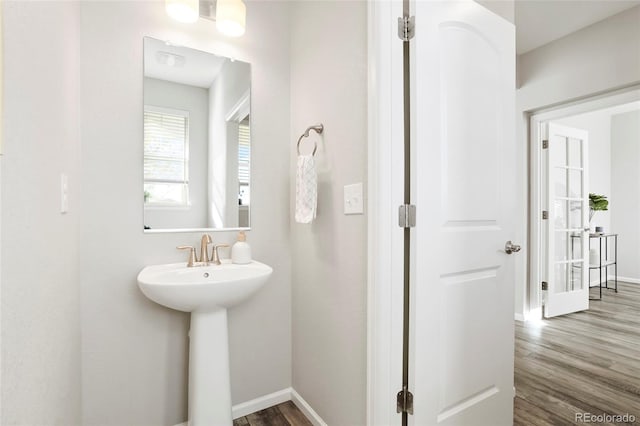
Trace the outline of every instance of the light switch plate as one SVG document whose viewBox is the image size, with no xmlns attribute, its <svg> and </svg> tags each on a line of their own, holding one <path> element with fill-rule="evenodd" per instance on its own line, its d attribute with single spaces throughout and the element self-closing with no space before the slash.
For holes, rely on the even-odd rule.
<svg viewBox="0 0 640 426">
<path fill-rule="evenodd" d="M 363 187 L 363 183 L 355 183 L 357 184 L 345 185 L 344 188 L 344 215 L 364 214 Z"/>
</svg>

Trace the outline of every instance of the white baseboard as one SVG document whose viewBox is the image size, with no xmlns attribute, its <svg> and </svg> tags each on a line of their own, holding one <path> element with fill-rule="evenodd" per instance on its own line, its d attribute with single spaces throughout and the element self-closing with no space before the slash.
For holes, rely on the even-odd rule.
<svg viewBox="0 0 640 426">
<path fill-rule="evenodd" d="M 635 278 L 618 276 L 618 281 L 623 281 L 621 282 L 636 284 L 640 284 L 640 278 Z M 590 287 L 598 287 L 599 283 L 598 279 L 590 282 Z M 608 277 L 608 281 L 610 282 L 615 280 L 615 275 L 609 275 Z"/>
<path fill-rule="evenodd" d="M 232 412 L 233 420 L 247 415 L 273 406 L 290 400 L 292 399 L 292 388 L 288 388 L 266 395 L 262 396 L 255 399 L 232 406 Z"/>
<path fill-rule="evenodd" d="M 311 407 L 295 390 L 291 388 L 291 399 L 297 407 L 298 407 L 314 426 L 328 426 L 323 420 Z"/>
<path fill-rule="evenodd" d="M 232 406 L 232 416 L 234 420 L 247 415 L 279 404 L 291 400 L 300 410 L 314 426 L 328 426 L 322 419 L 300 395 L 292 388 L 288 388 L 248 401 Z M 188 426 L 188 422 L 184 422 L 174 426 Z"/>
<path fill-rule="evenodd" d="M 525 319 L 524 315 L 516 312 L 514 316 L 516 321 L 523 322 L 525 321 Z"/>
</svg>

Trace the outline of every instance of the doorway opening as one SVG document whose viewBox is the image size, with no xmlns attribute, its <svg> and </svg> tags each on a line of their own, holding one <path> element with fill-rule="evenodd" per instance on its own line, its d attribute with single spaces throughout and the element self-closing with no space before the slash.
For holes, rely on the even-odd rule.
<svg viewBox="0 0 640 426">
<path fill-rule="evenodd" d="M 555 294 L 576 287 L 577 273 L 573 273 L 573 280 L 561 278 L 571 275 L 570 266 L 562 267 L 563 263 L 582 259 L 577 253 L 575 234 L 582 229 L 585 233 L 585 245 L 584 262 L 590 268 L 600 262 L 588 262 L 597 259 L 600 241 L 589 250 L 589 240 L 597 226 L 607 233 L 620 227 L 634 234 L 618 247 L 620 255 L 628 245 L 619 275 L 633 283 L 639 283 L 640 271 L 626 269 L 637 263 L 626 255 L 637 256 L 639 248 L 635 236 L 637 232 L 634 217 L 638 217 L 634 191 L 640 184 L 622 170 L 635 170 L 633 163 L 627 164 L 633 156 L 639 142 L 633 140 L 632 130 L 636 129 L 633 118 L 640 105 L 640 87 L 580 102 L 532 113 L 530 117 L 530 184 L 529 211 L 530 246 L 528 259 L 530 284 L 528 293 L 529 319 L 543 318 L 543 305 L 549 298 L 548 290 L 542 290 L 553 281 L 557 284 Z M 581 198 L 588 198 L 589 193 L 607 196 L 608 209 L 590 216 L 590 206 L 579 203 Z M 581 278 L 590 286 L 597 283 L 599 270 L 594 269 L 587 270 Z M 602 241 L 608 250 L 603 256 L 615 257 L 615 242 Z M 611 190 L 615 190 L 621 207 L 615 209 Z M 608 272 L 613 277 L 616 268 L 609 268 Z M 631 126 L 629 130 L 620 131 L 624 125 Z M 616 218 L 616 223 L 612 225 L 611 217 Z M 623 161 L 617 165 L 611 161 Z"/>
<path fill-rule="evenodd" d="M 587 421 L 632 423 L 640 418 L 640 373 L 637 367 L 637 354 L 640 349 L 640 208 L 640 89 L 628 90 L 549 110 L 532 113 L 530 119 L 530 213 L 529 293 L 530 321 L 516 323 L 515 382 L 516 391 L 514 424 L 578 424 Z"/>
</svg>

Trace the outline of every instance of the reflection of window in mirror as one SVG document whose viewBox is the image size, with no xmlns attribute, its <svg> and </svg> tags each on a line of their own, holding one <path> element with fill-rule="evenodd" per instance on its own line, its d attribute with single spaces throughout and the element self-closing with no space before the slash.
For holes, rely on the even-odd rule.
<svg viewBox="0 0 640 426">
<path fill-rule="evenodd" d="M 244 206 L 248 206 L 250 203 L 250 192 L 249 188 L 250 172 L 250 129 L 249 116 L 239 123 L 238 142 L 238 171 L 239 193 L 239 205 Z"/>
<path fill-rule="evenodd" d="M 248 213 L 250 202 L 250 122 L 248 114 L 238 125 L 238 201 L 239 205 L 238 218 L 238 227 L 249 227 L 249 211 Z"/>
<path fill-rule="evenodd" d="M 145 207 L 163 207 L 172 208 L 189 206 L 188 182 L 189 158 L 188 154 L 189 150 L 188 130 L 189 126 L 189 112 L 184 111 L 145 105 L 144 116 L 144 199 Z"/>
</svg>

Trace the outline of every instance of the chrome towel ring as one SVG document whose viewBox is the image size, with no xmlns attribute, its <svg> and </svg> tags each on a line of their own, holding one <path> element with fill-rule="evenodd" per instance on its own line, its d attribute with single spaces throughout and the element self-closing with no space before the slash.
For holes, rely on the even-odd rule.
<svg viewBox="0 0 640 426">
<path fill-rule="evenodd" d="M 299 149 L 302 139 L 309 136 L 309 131 L 313 130 L 318 134 L 322 134 L 324 129 L 323 123 L 318 125 L 316 125 L 308 127 L 305 131 L 300 137 L 297 142 L 297 154 L 300 155 L 300 149 Z M 315 155 L 318 146 L 316 141 L 315 144 L 312 154 L 313 155 Z"/>
</svg>

